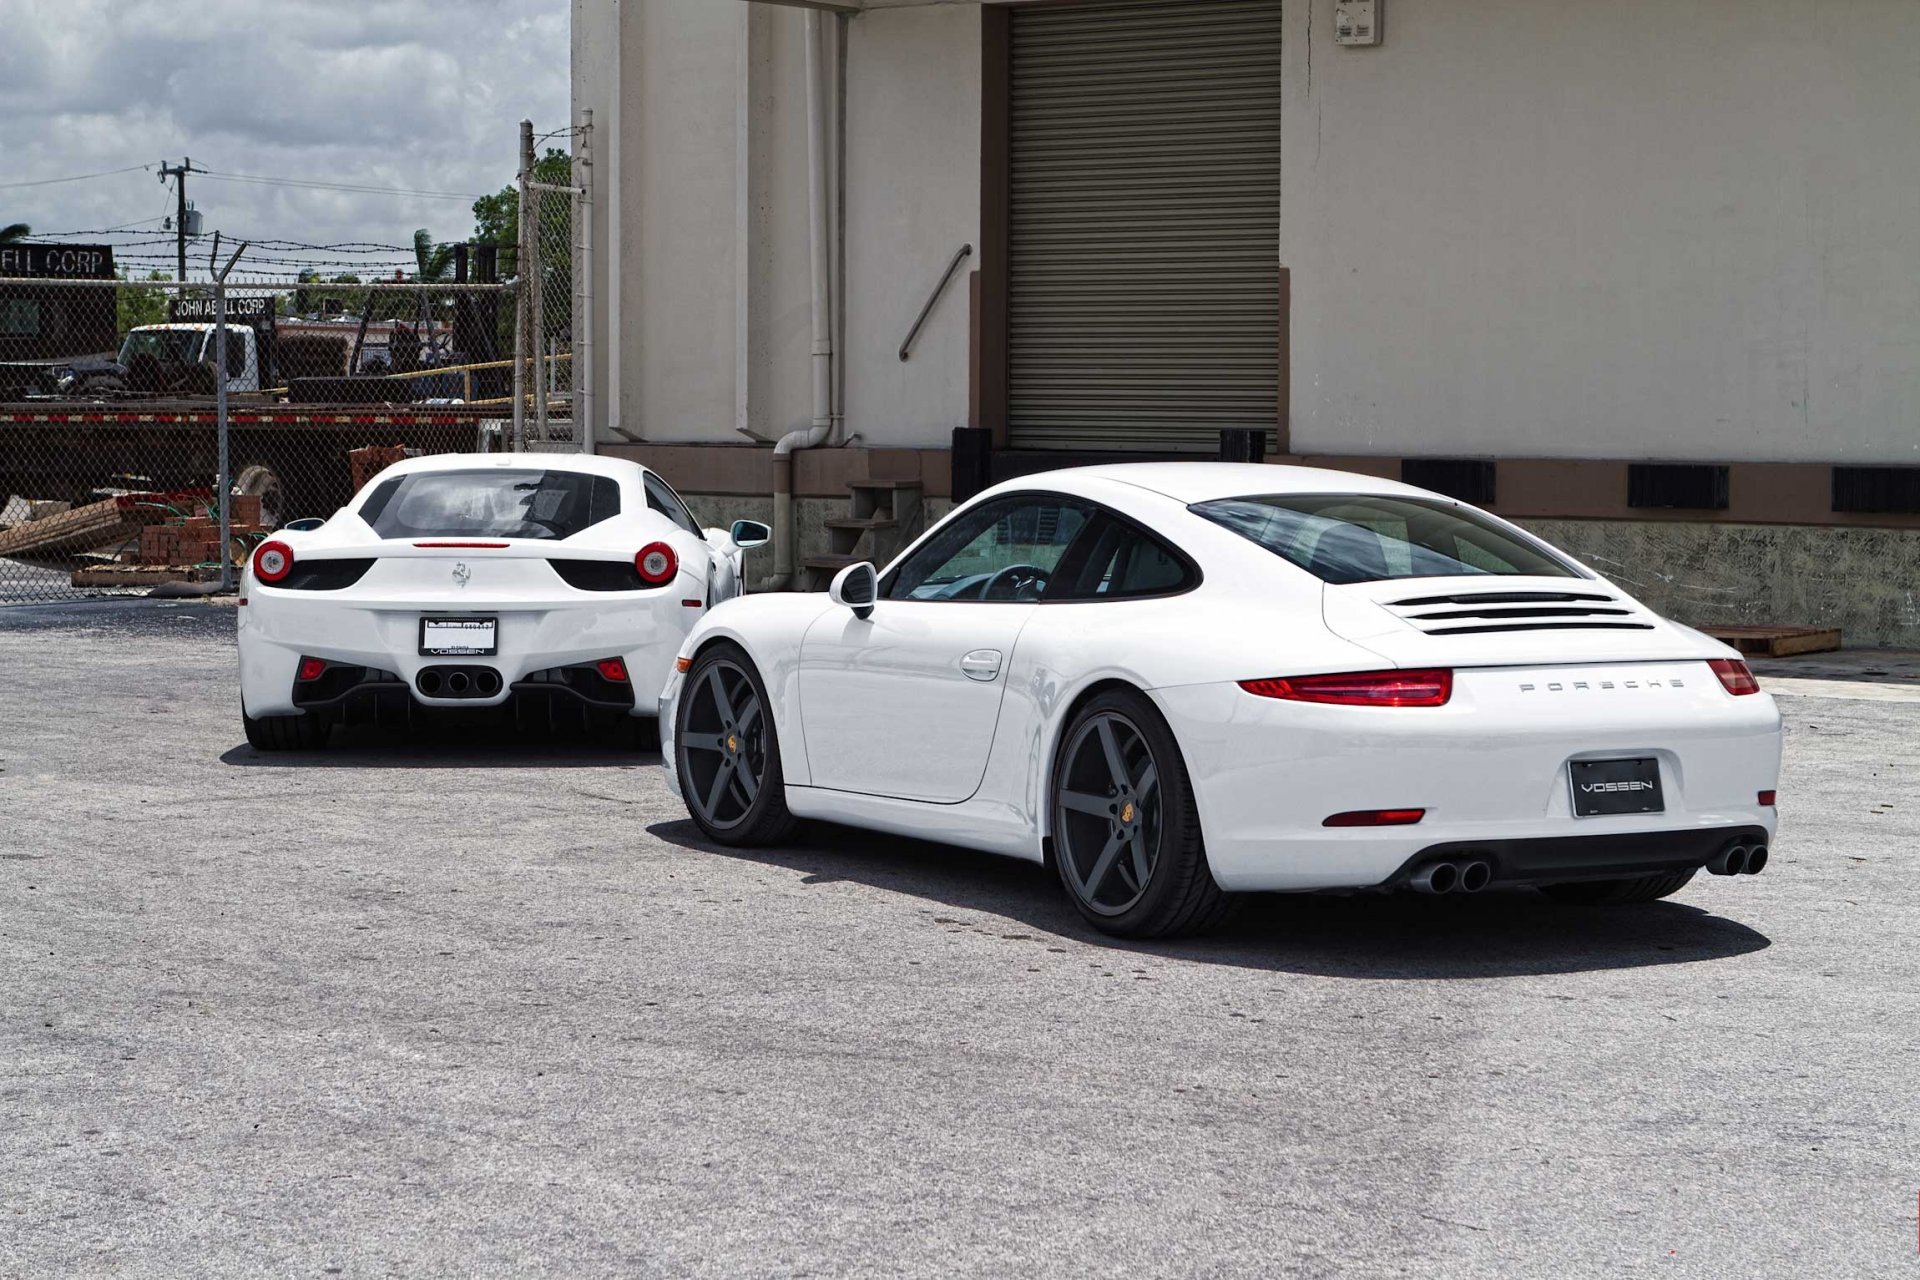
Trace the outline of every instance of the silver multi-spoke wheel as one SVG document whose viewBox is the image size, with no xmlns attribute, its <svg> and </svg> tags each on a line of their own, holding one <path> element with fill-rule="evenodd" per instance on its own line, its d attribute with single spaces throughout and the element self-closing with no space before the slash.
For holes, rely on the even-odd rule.
<svg viewBox="0 0 1920 1280">
<path fill-rule="evenodd" d="M 681 744 L 686 756 L 687 799 L 702 819 L 715 828 L 730 828 L 744 821 L 752 807 L 765 774 L 764 710 L 751 681 L 741 668 L 723 659 L 703 667 L 704 678 L 687 693 L 690 703 Z"/>
<path fill-rule="evenodd" d="M 762 685 L 745 653 L 728 644 L 704 655 L 695 665 L 680 696 L 680 717 L 675 745 L 682 792 L 695 819 L 708 835 L 727 844 L 753 844 L 778 840 L 790 834 L 795 822 L 786 806 L 775 727 Z"/>
<path fill-rule="evenodd" d="M 1083 721 L 1067 746 L 1057 794 L 1056 854 L 1073 890 L 1087 909 L 1103 916 L 1118 916 L 1134 906 L 1148 889 L 1160 857 L 1164 823 L 1158 767 L 1143 733 L 1130 719 L 1117 712 L 1102 712 Z"/>
</svg>

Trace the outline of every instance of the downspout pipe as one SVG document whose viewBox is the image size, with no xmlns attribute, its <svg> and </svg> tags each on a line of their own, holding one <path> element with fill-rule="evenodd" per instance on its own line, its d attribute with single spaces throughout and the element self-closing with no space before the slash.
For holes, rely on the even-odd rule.
<svg viewBox="0 0 1920 1280">
<path fill-rule="evenodd" d="M 753 586 L 755 591 L 789 590 L 796 575 L 796 532 L 793 505 L 793 453 L 825 443 L 833 426 L 833 328 L 831 274 L 830 157 L 828 64 L 825 19 L 817 9 L 805 13 L 806 91 L 811 303 L 811 425 L 784 434 L 773 450 L 773 491 L 774 565 L 772 574 Z"/>
</svg>

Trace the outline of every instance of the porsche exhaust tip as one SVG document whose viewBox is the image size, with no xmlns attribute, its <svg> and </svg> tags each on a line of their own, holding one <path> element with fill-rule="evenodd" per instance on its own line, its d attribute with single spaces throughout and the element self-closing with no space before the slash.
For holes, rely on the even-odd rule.
<svg viewBox="0 0 1920 1280">
<path fill-rule="evenodd" d="M 1492 869 L 1486 861 L 1474 860 L 1464 864 L 1460 870 L 1458 888 L 1463 893 L 1477 893 L 1485 889 L 1492 881 Z"/>
<path fill-rule="evenodd" d="M 1724 848 L 1705 864 L 1711 874 L 1728 876 L 1748 873 L 1752 852 L 1745 844 L 1735 841 Z M 1760 846 L 1760 864 L 1764 865 L 1766 858 L 1765 846 Z"/>
<path fill-rule="evenodd" d="M 1748 847 L 1746 860 L 1743 870 L 1743 874 L 1750 875 L 1758 875 L 1768 863 L 1770 855 L 1768 846 L 1761 843 Z"/>
<path fill-rule="evenodd" d="M 1435 862 L 1414 873 L 1409 885 L 1417 892 L 1433 895 L 1452 893 L 1461 880 L 1460 872 L 1452 862 Z"/>
</svg>

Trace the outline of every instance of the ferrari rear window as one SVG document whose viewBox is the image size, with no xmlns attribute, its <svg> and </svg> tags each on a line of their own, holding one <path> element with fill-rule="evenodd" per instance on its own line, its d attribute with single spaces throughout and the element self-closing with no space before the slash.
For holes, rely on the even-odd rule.
<svg viewBox="0 0 1920 1280">
<path fill-rule="evenodd" d="M 1580 573 L 1542 547 L 1522 539 L 1470 509 L 1409 497 L 1373 495 L 1267 495 L 1209 501 L 1191 506 L 1192 511 L 1243 536 L 1333 585 L 1389 579 L 1468 575 L 1578 577 Z"/>
<path fill-rule="evenodd" d="M 381 538 L 479 537 L 559 540 L 567 538 L 620 513 L 619 485 L 614 478 L 571 471 L 490 469 L 470 471 L 415 472 L 380 482 L 361 505 L 358 514 Z"/>
</svg>

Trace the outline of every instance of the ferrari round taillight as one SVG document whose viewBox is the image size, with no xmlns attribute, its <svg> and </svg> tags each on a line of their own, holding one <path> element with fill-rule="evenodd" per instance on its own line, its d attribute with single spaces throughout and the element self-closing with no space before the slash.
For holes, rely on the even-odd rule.
<svg viewBox="0 0 1920 1280">
<path fill-rule="evenodd" d="M 1728 694 L 1738 696 L 1760 693 L 1760 687 L 1744 661 L 1733 659 L 1715 659 L 1708 662 Z"/>
<path fill-rule="evenodd" d="M 290 547 L 280 541 L 267 541 L 256 550 L 253 561 L 253 568 L 256 578 L 263 583 L 272 584 L 282 581 L 291 573 L 294 563 L 294 556 Z"/>
<path fill-rule="evenodd" d="M 678 567 L 677 556 L 670 546 L 660 541 L 648 545 L 638 552 L 635 558 L 635 568 L 642 581 L 652 586 L 664 585 L 674 578 Z"/>
<path fill-rule="evenodd" d="M 1452 693 L 1453 673 L 1450 669 L 1424 669 L 1330 674 L 1273 678 L 1239 681 L 1240 688 L 1254 695 L 1275 699 L 1352 706 L 1409 707 L 1435 707 L 1447 704 Z"/>
</svg>

